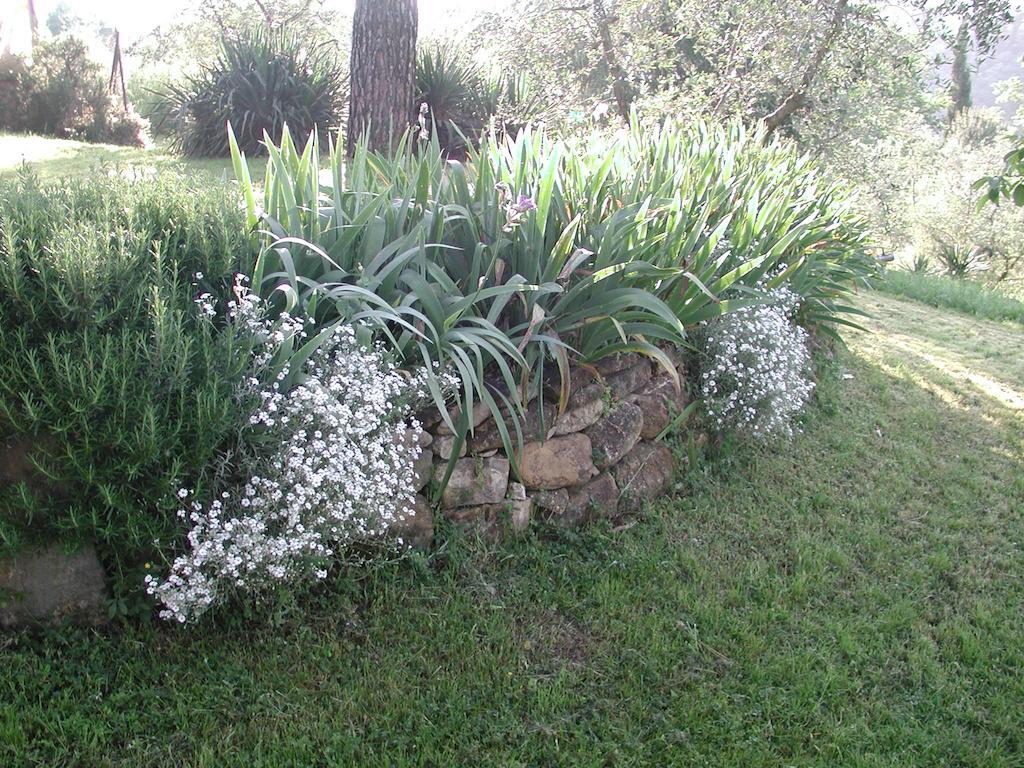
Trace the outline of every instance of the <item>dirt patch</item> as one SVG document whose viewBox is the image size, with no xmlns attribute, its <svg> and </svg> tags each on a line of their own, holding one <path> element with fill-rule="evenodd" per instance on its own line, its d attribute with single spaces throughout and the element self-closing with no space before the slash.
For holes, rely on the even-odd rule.
<svg viewBox="0 0 1024 768">
<path fill-rule="evenodd" d="M 566 667 L 581 667 L 586 665 L 590 657 L 594 641 L 593 635 L 584 627 L 573 619 L 556 610 L 544 609 L 527 619 L 521 626 L 521 645 L 527 665 L 536 673 L 555 673 Z"/>
</svg>

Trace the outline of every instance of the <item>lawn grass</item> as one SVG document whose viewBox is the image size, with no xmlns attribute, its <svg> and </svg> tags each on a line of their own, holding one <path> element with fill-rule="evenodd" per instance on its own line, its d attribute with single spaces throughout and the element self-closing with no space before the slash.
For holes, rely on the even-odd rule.
<svg viewBox="0 0 1024 768">
<path fill-rule="evenodd" d="M 874 334 L 850 334 L 851 349 L 837 359 L 804 432 L 782 451 L 744 447 L 693 470 L 635 526 L 557 534 L 543 531 L 496 549 L 453 537 L 431 560 L 411 560 L 337 585 L 273 629 L 234 620 L 191 633 L 143 628 L 110 635 L 84 631 L 0 640 L 0 764 L 7 766 L 549 766 L 1021 766 L 1024 734 L 1024 331 L 876 294 L 862 297 Z"/>
<path fill-rule="evenodd" d="M 175 170 L 193 176 L 232 180 L 234 176 L 230 158 L 183 158 L 176 155 L 163 142 L 147 149 L 106 144 L 98 144 L 30 135 L 0 134 L 0 176 L 16 172 L 22 168 L 28 168 L 46 182 L 65 178 L 82 178 L 93 175 L 120 174 L 135 178 L 159 170 Z M 265 159 L 250 160 L 250 172 L 256 181 L 262 180 L 265 168 Z"/>
<path fill-rule="evenodd" d="M 1004 293 L 971 280 L 899 270 L 888 270 L 885 274 L 885 279 L 878 282 L 879 289 L 892 294 L 904 296 L 936 307 L 952 309 L 995 321 L 1011 321 L 1024 324 L 1024 303 Z"/>
</svg>

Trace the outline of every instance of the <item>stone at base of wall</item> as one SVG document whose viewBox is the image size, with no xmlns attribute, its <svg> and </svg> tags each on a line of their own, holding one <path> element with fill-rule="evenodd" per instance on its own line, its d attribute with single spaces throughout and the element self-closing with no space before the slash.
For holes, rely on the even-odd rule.
<svg viewBox="0 0 1024 768">
<path fill-rule="evenodd" d="M 107 622 L 107 606 L 109 598 L 104 570 L 94 549 L 89 545 L 69 554 L 58 545 L 51 545 L 44 548 L 28 549 L 11 558 L 0 560 L 0 628 L 8 630 L 37 625 L 54 625 L 66 621 L 84 625 L 98 625 Z"/>
<path fill-rule="evenodd" d="M 585 485 L 570 492 L 565 510 L 561 515 L 549 516 L 549 521 L 555 524 L 568 527 L 581 525 L 605 518 L 612 518 L 617 514 L 618 508 L 619 491 L 614 480 L 607 471 Z"/>
<path fill-rule="evenodd" d="M 404 543 L 416 549 L 423 550 L 429 550 L 433 544 L 434 530 L 434 512 L 433 507 L 424 495 L 417 494 L 412 509 L 408 510 L 407 514 L 391 525 L 390 534 L 400 539 Z"/>
<path fill-rule="evenodd" d="M 620 508 L 626 512 L 640 511 L 645 501 L 655 499 L 667 490 L 671 482 L 675 469 L 675 464 L 671 451 L 661 443 L 644 441 L 636 445 L 611 471 L 620 491 Z"/>
<path fill-rule="evenodd" d="M 510 499 L 500 503 L 479 505 L 445 510 L 444 514 L 446 518 L 465 529 L 479 533 L 481 537 L 489 541 L 498 542 L 509 536 L 521 533 L 529 527 L 531 512 L 531 503 L 529 499 Z"/>
</svg>

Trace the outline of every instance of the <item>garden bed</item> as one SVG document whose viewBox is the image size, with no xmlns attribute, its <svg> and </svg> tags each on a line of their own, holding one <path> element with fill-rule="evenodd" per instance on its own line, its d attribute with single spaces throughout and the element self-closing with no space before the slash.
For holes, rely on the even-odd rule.
<svg viewBox="0 0 1024 768">
<path fill-rule="evenodd" d="M 0 480 L 0 528 L 6 556 L 30 546 L 94 547 L 109 577 L 111 616 L 128 621 L 154 613 L 188 623 L 215 606 L 260 603 L 332 578 L 351 564 L 402 554 L 402 540 L 429 545 L 438 519 L 477 530 L 489 539 L 527 530 L 532 517 L 566 527 L 637 512 L 667 487 L 678 465 L 663 440 L 693 430 L 735 431 L 754 441 L 785 437 L 811 394 L 806 328 L 828 335 L 853 312 L 843 298 L 873 274 L 863 228 L 838 189 L 785 145 L 731 126 L 665 126 L 594 145 L 566 143 L 526 130 L 513 140 L 485 137 L 457 163 L 435 142 L 408 137 L 391 154 L 320 152 L 317 135 L 298 147 L 286 132 L 280 146 L 269 145 L 265 184 L 257 190 L 230 131 L 238 185 L 192 190 L 175 175 L 47 187 L 24 175 L 0 187 L 4 247 L 0 282 L 10 299 L 0 310 L 0 437 L 12 445 L 45 437 L 27 459 L 46 485 L 13 474 Z"/>
</svg>

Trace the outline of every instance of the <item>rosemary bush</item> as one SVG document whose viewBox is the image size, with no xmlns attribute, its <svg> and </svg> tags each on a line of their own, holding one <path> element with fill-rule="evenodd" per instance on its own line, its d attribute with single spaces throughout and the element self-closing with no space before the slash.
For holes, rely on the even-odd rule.
<svg viewBox="0 0 1024 768">
<path fill-rule="evenodd" d="M 255 256 L 244 223 L 224 189 L 191 190 L 177 176 L 159 176 L 138 185 L 112 178 L 42 187 L 30 176 L 0 183 L 0 379 L 0 444 L 25 446 L 46 481 L 9 483 L 0 477 L 0 546 L 8 552 L 30 541 L 95 542 L 122 593 L 138 589 L 144 562 L 178 533 L 171 491 L 176 480 L 198 477 L 212 462 L 238 420 L 229 397 L 248 362 L 245 350 L 233 347 L 222 333 L 201 320 L 193 299 L 200 285 L 227 285 L 237 267 Z"/>
</svg>

